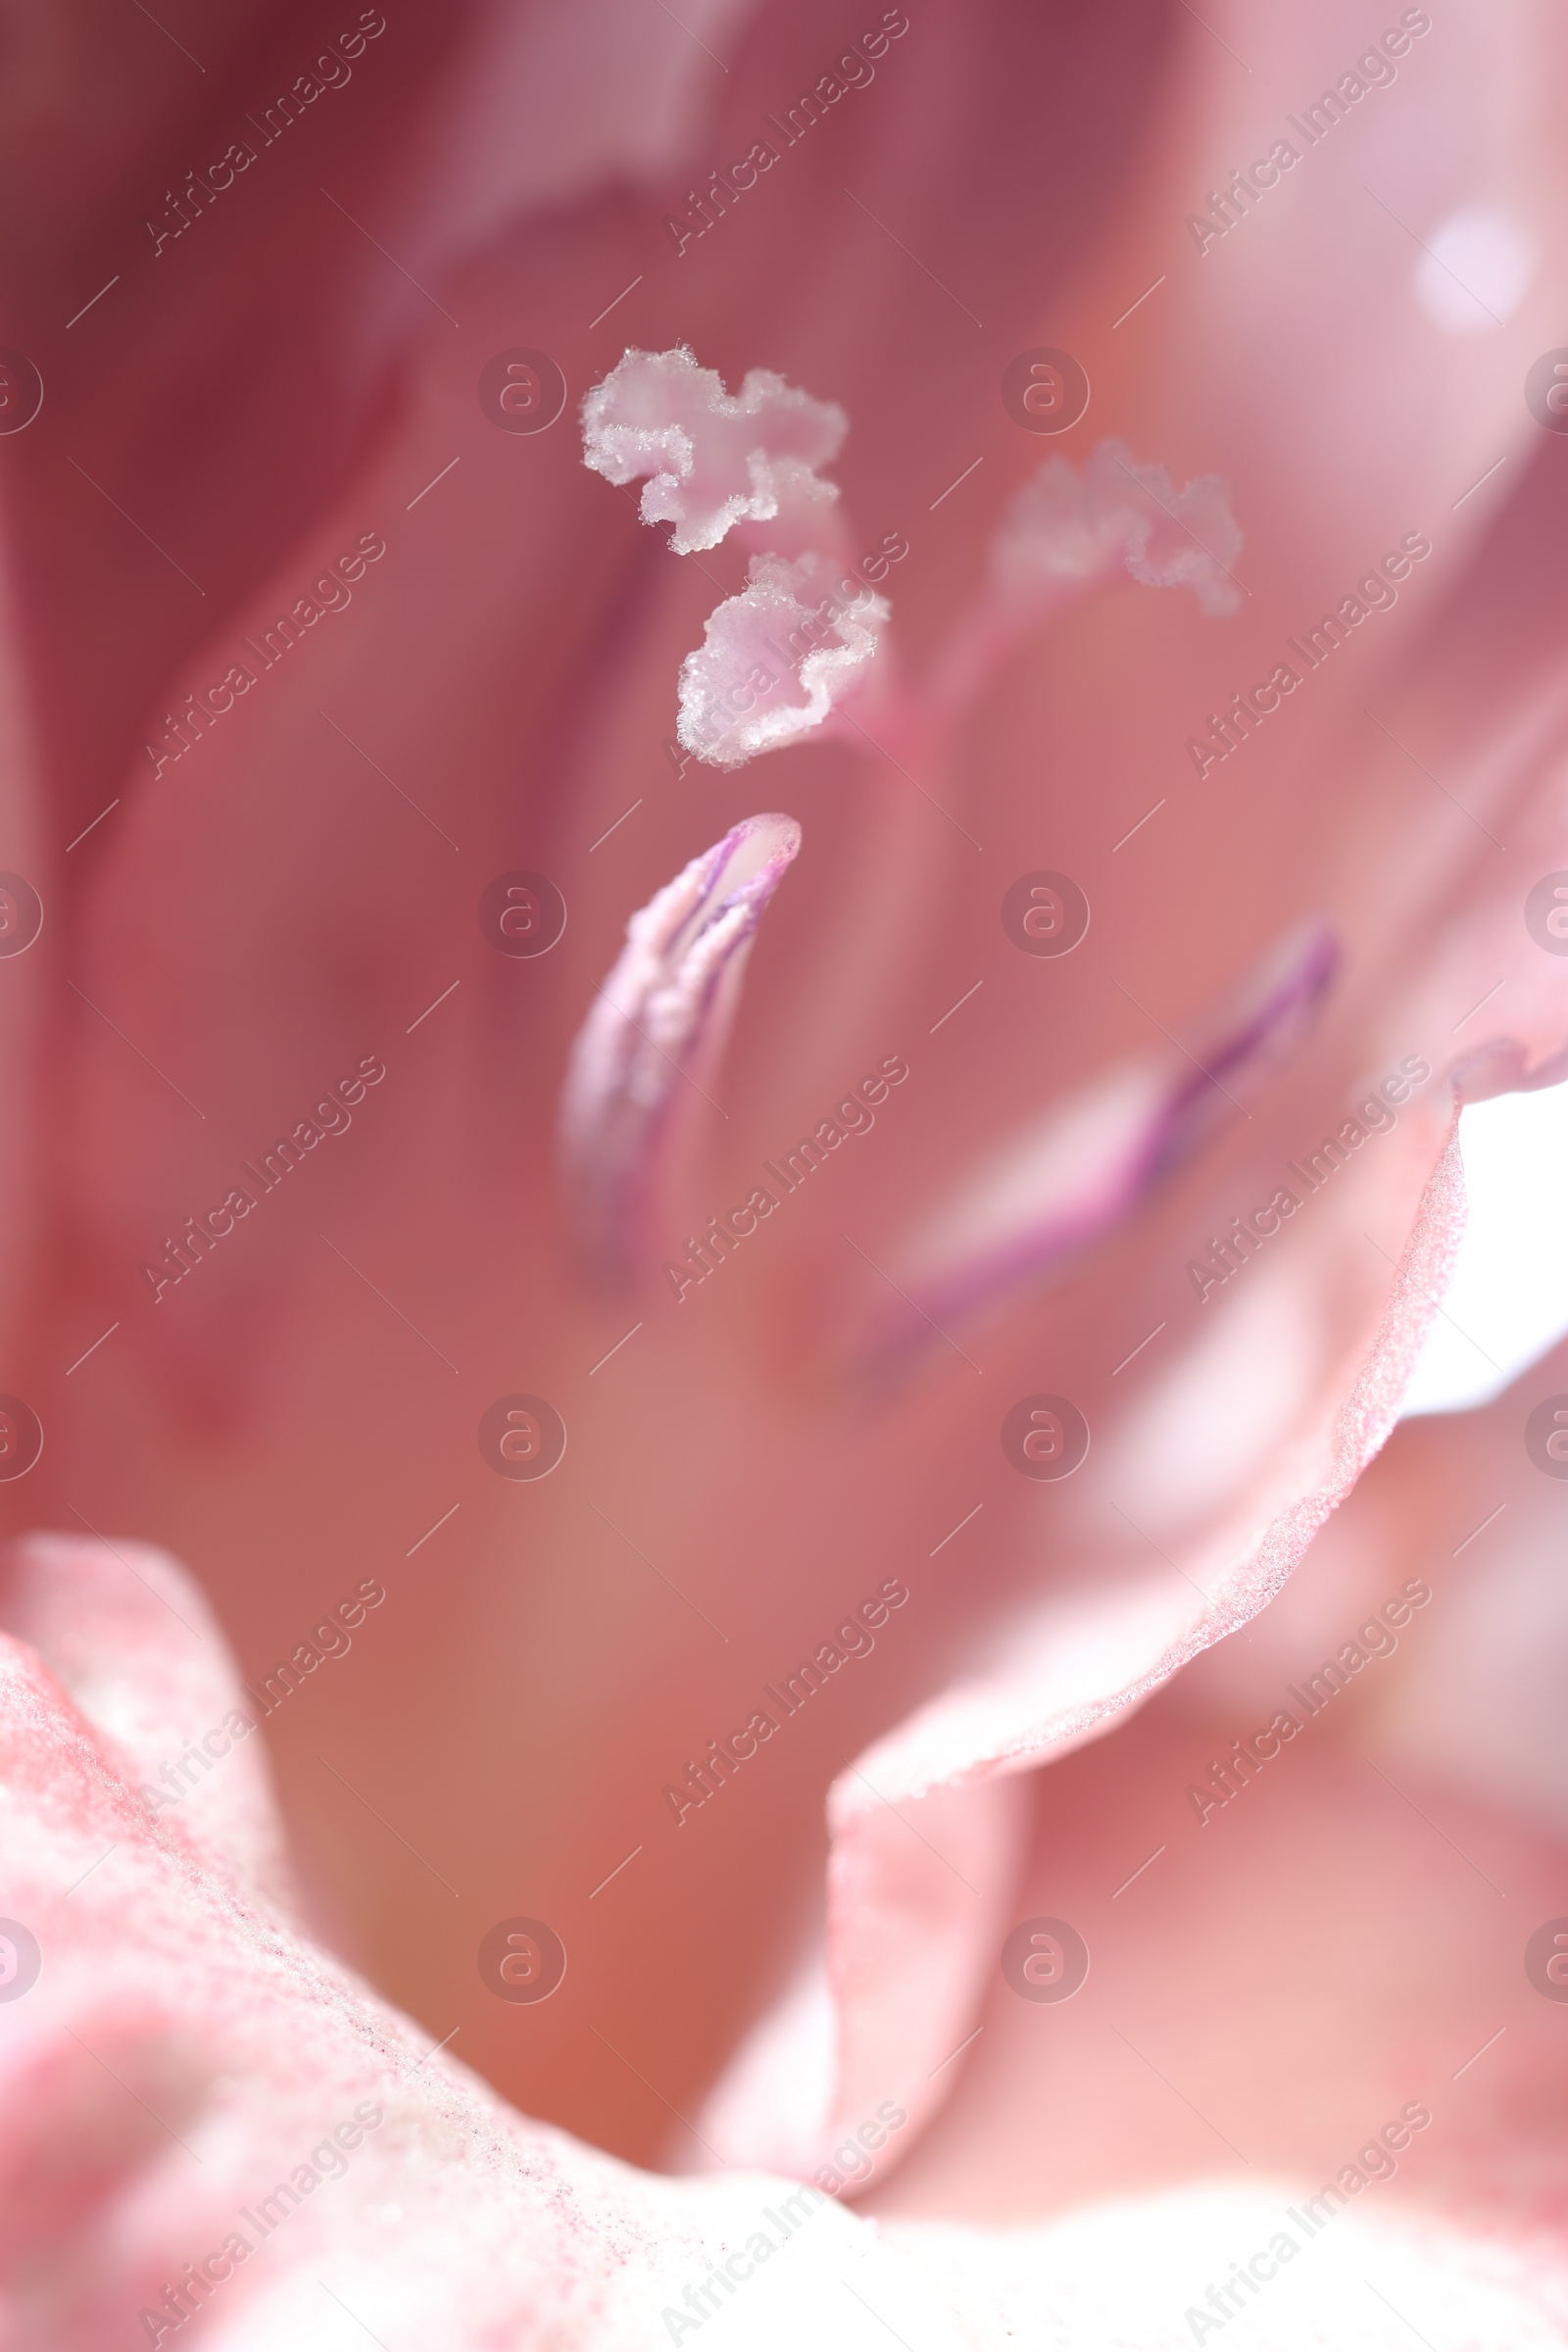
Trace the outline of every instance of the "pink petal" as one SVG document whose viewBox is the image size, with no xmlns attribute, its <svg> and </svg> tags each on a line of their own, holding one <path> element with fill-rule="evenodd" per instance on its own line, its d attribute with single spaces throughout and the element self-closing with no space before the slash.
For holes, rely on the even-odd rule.
<svg viewBox="0 0 1568 2352">
<path fill-rule="evenodd" d="M 870 2083 L 891 2082 L 916 2127 L 937 2110 L 954 2086 L 947 2061 L 962 2040 L 995 1959 L 997 1924 L 1020 1851 L 1021 1814 L 1008 1779 L 1103 1736 L 1178 1669 L 1272 1599 L 1388 1435 L 1462 1229 L 1464 1193 L 1452 1140 L 1424 1196 L 1415 1230 L 1353 1380 L 1332 1416 L 1275 1471 L 1268 1494 L 1251 1498 L 1257 1531 L 1244 1544 L 1229 1530 L 1206 1559 L 1187 1553 L 1197 1577 L 1152 1577 L 1120 1591 L 1113 1612 L 1091 1591 L 1039 1600 L 991 1641 L 987 1662 L 864 1753 L 834 1785 L 828 1807 L 835 1846 L 829 1876 L 828 1969 L 840 2018 L 836 2068 L 818 2122 L 803 2138 L 782 2135 L 776 2121 L 799 2106 L 778 2093 L 753 2100 L 749 2131 L 723 2150 L 729 2161 L 820 2164 L 862 2109 Z M 912 2143 L 903 2138 L 875 2160 L 875 2171 L 897 2164 Z"/>
<path fill-rule="evenodd" d="M 134 1542 L 35 1535 L 12 1544 L 0 1562 L 0 1626 L 32 1648 L 95 1726 L 153 1818 L 260 1907 L 291 1920 L 299 1909 L 277 1823 L 265 1740 L 254 1736 L 264 1705 L 238 1688 L 217 1618 L 200 1591 L 165 1554 Z"/>
<path fill-rule="evenodd" d="M 679 2185 L 636 2173 L 509 2110 L 484 2083 L 328 1957 L 248 1905 L 215 1864 L 147 1813 L 94 1718 L 103 1705 L 143 1718 L 162 1677 L 151 1605 L 119 1690 L 91 1678 L 79 1712 L 28 1647 L 0 1636 L 0 1791 L 7 1813 L 6 1915 L 37 1939 L 42 1971 L 6 2009 L 0 2065 L 0 2339 L 27 2352 L 93 2352 L 110 2341 L 175 2342 L 198 2316 L 200 2341 L 247 2352 L 270 2341 L 326 2342 L 352 2319 L 399 2352 L 439 2335 L 473 2352 L 529 2344 L 627 2352 L 761 2230 L 779 2248 L 810 2224 L 782 2291 L 754 2296 L 755 2341 L 782 2346 L 800 2326 L 800 2310 L 843 2265 L 894 2315 L 918 2299 L 914 2276 L 828 2200 L 775 2178 Z M 56 1540 L 30 1554 L 29 1577 L 68 1589 L 100 1574 L 85 1547 Z M 216 1641 L 202 1703 L 243 1700 Z M 157 1580 L 189 1612 L 202 1604 L 167 1562 Z"/>
</svg>

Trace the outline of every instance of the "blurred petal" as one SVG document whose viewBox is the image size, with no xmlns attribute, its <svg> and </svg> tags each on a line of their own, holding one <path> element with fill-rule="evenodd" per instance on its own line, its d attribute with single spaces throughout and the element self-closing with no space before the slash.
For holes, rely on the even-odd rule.
<svg viewBox="0 0 1568 2352">
<path fill-rule="evenodd" d="M 134 1543 L 36 1535 L 11 1546 L 0 1569 L 0 1626 L 33 1649 L 95 1728 L 153 1816 L 190 1843 L 208 1866 L 261 1907 L 288 1918 L 298 1909 L 275 1815 L 265 1743 L 254 1735 L 265 1705 L 238 1687 L 217 1620 L 202 1594 L 166 1555 Z"/>
<path fill-rule="evenodd" d="M 896 2311 L 916 2296 L 906 2266 L 816 2193 L 760 2178 L 675 2189 L 515 2116 L 465 2068 L 328 1959 L 251 1911 L 223 1879 L 154 1823 L 84 1718 L 26 1647 L 0 1638 L 0 1784 L 7 1809 L 7 1902 L 42 1951 L 41 1971 L 9 2009 L 0 2061 L 0 2336 L 20 2352 L 86 2352 L 134 2328 L 161 2344 L 199 2315 L 203 2341 L 248 2352 L 279 2336 L 301 2345 L 339 2339 L 344 2310 L 392 2348 L 440 2340 L 486 2348 L 519 2340 L 553 2348 L 645 2346 L 662 2309 L 703 2312 L 688 2296 L 760 2230 L 779 2248 L 809 2221 L 810 2233 L 782 2294 L 754 2294 L 753 2340 L 783 2349 L 823 2280 L 847 2263 L 865 2290 Z M 156 1645 L 150 1641 L 128 1670 L 134 1680 Z"/>
<path fill-rule="evenodd" d="M 1038 1601 L 992 1638 L 988 1661 L 862 1755 L 835 1784 L 830 1799 L 829 1975 L 840 2007 L 836 2069 L 818 2124 L 804 2145 L 778 2137 L 778 2119 L 799 2110 L 799 2095 L 755 2098 L 747 2135 L 724 2150 L 728 2161 L 790 2163 L 804 2169 L 823 2160 L 863 2104 L 870 2081 L 889 2082 L 918 2127 L 955 2087 L 945 2063 L 962 2040 L 995 1955 L 997 1919 L 1018 1852 L 1019 1807 L 1005 1781 L 1102 1736 L 1183 1665 L 1272 1599 L 1388 1435 L 1463 1227 L 1462 1177 L 1452 1141 L 1422 1200 L 1415 1230 L 1353 1380 L 1312 1441 L 1260 1478 L 1246 1506 L 1258 1531 L 1249 1546 L 1205 1561 L 1187 1552 L 1205 1584 L 1183 1570 L 1179 1592 L 1161 1576 L 1118 1592 L 1114 1608 L 1093 1588 Z M 901 2137 L 872 2168 L 882 2170 L 906 2156 L 912 2139 Z M 978 1888 L 956 1856 L 978 1856 Z"/>
</svg>

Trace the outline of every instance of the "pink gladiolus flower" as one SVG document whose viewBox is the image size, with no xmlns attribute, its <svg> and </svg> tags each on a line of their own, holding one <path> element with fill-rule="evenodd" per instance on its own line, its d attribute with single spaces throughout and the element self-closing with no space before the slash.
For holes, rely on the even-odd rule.
<svg viewBox="0 0 1568 2352">
<path fill-rule="evenodd" d="M 1393 11 L 1374 27 L 1258 7 L 826 12 L 730 0 L 209 18 L 62 5 L 24 28 L 4 96 L 11 254 L 0 366 L 0 1065 L 7 1080 L 0 1414 L 0 2352 L 183 2346 L 854 2347 L 1536 2347 L 1568 2325 L 1561 2137 L 1568 1924 L 1560 1580 L 1568 1346 L 1472 1410 L 1398 1420 L 1465 1224 L 1460 1106 L 1568 1076 L 1561 542 L 1559 31 L 1545 11 Z"/>
</svg>

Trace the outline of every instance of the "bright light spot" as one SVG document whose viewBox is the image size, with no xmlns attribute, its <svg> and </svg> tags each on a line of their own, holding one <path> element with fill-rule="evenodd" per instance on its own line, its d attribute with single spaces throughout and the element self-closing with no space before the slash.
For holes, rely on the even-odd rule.
<svg viewBox="0 0 1568 2352">
<path fill-rule="evenodd" d="M 1568 1332 L 1568 1083 L 1531 1094 L 1509 1095 L 1464 1108 L 1459 1125 L 1470 1217 L 1449 1290 L 1417 1367 L 1403 1408 L 1405 1415 L 1461 1409 L 1491 1400 Z"/>
<path fill-rule="evenodd" d="M 1470 335 L 1490 331 L 1510 318 L 1534 277 L 1537 258 L 1510 215 L 1496 208 L 1476 207 L 1454 214 L 1433 236 L 1417 267 L 1415 284 L 1418 300 L 1431 321 L 1453 335 Z"/>
</svg>

